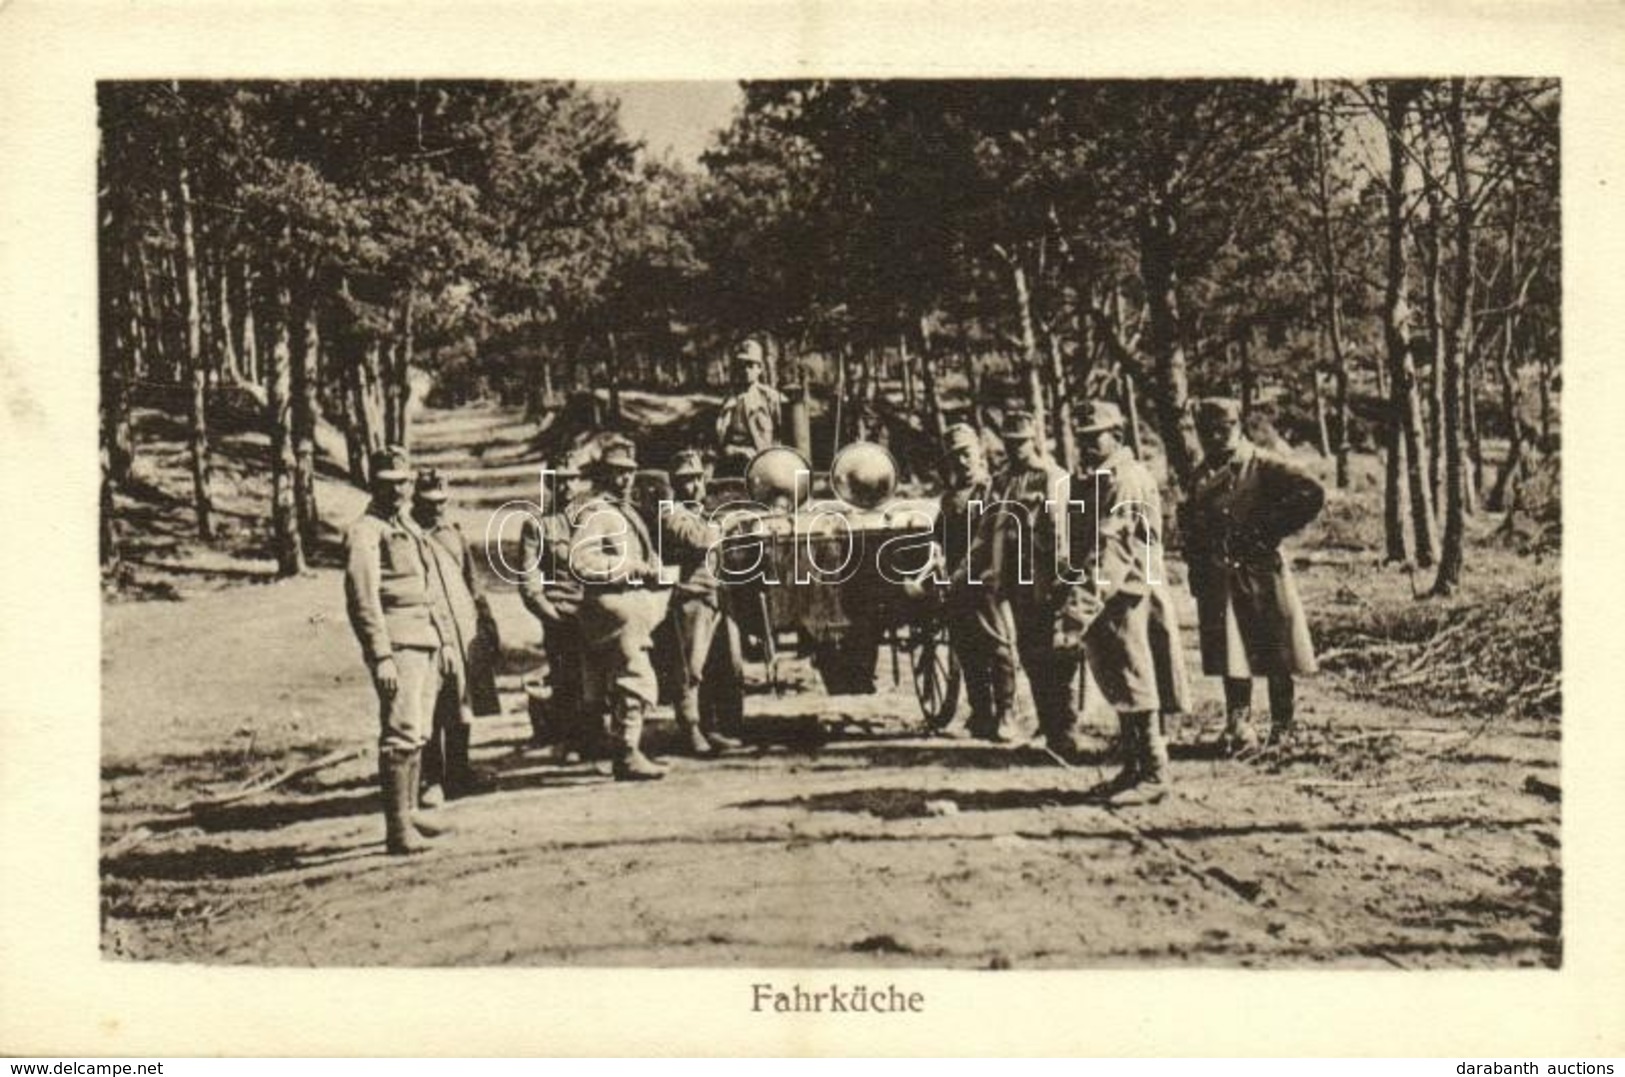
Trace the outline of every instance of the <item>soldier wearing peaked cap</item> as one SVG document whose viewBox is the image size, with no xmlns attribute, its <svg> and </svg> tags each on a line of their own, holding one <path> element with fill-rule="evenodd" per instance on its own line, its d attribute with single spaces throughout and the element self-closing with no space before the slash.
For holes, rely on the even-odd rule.
<svg viewBox="0 0 1625 1077">
<path fill-rule="evenodd" d="M 994 485 L 996 497 L 989 514 L 992 554 L 1001 592 L 1009 599 L 1017 652 L 1031 688 L 1041 736 L 1047 749 L 1064 758 L 1077 755 L 1076 716 L 1068 691 L 1082 657 L 1077 613 L 1070 608 L 1078 600 L 1077 589 L 1062 577 L 1062 551 L 1070 551 L 1072 478 L 1043 453 L 1033 415 L 1015 410 L 1006 416 L 1000 433 L 1008 453 L 1006 468 Z"/>
<path fill-rule="evenodd" d="M 1097 684 L 1118 715 L 1123 767 L 1117 776 L 1094 791 L 1118 804 L 1155 802 L 1164 796 L 1168 783 L 1167 735 L 1159 714 L 1184 710 L 1188 693 L 1176 617 L 1163 573 L 1161 496 L 1154 478 L 1123 441 L 1124 417 L 1114 403 L 1096 400 L 1085 403 L 1077 430 L 1083 461 L 1090 471 L 1083 495 L 1087 525 L 1076 530 L 1073 564 L 1087 565 L 1090 587 L 1099 606 L 1082 637 L 1085 658 Z"/>
<path fill-rule="evenodd" d="M 663 506 L 659 520 L 660 551 L 663 562 L 675 568 L 677 577 L 667 621 L 676 642 L 674 680 L 678 687 L 676 718 L 694 755 L 709 755 L 740 746 L 740 742 L 723 732 L 724 724 L 737 718 L 742 708 L 742 677 L 739 668 L 738 628 L 727 614 L 713 562 L 722 531 L 706 514 L 704 505 L 706 469 L 698 451 L 686 450 L 678 454 L 672 473 L 674 499 Z"/>
<path fill-rule="evenodd" d="M 1229 752 L 1249 750 L 1259 740 L 1251 724 L 1252 679 L 1261 675 L 1269 680 L 1272 740 L 1289 735 L 1294 723 L 1294 674 L 1314 672 L 1316 666 L 1306 615 L 1289 566 L 1279 550 L 1282 541 L 1314 520 L 1324 503 L 1324 491 L 1318 481 L 1284 456 L 1259 448 L 1241 434 L 1241 405 L 1231 398 L 1208 398 L 1197 404 L 1195 425 L 1205 453 L 1184 512 L 1190 585 L 1197 601 L 1203 672 L 1225 679 L 1226 729 L 1220 747 Z"/>
<path fill-rule="evenodd" d="M 744 475 L 744 470 L 756 453 L 778 443 L 784 400 L 782 394 L 762 381 L 765 353 L 760 341 L 750 337 L 739 344 L 732 357 L 733 389 L 721 406 L 716 423 L 718 475 L 732 476 Z"/>
<path fill-rule="evenodd" d="M 579 616 L 583 589 L 568 568 L 572 535 L 571 514 L 588 496 L 592 487 L 581 472 L 590 455 L 581 449 L 567 455 L 554 469 L 547 469 L 540 493 L 540 511 L 526 518 L 521 531 L 520 563 L 523 572 L 519 589 L 521 601 L 537 619 L 542 631 L 542 645 L 547 661 L 547 701 L 532 698 L 529 702 L 534 746 L 554 745 L 559 761 L 587 758 L 603 750 L 604 724 L 582 708 L 582 665 Z"/>
<path fill-rule="evenodd" d="M 580 616 L 582 646 L 583 704 L 589 714 L 608 708 L 616 781 L 654 780 L 664 776 L 665 770 L 643 755 L 640 740 L 648 710 L 658 701 L 658 686 L 651 658 L 653 633 L 666 614 L 670 596 L 658 551 L 645 523 L 629 499 L 638 467 L 631 444 L 610 444 L 588 470 L 595 492 L 573 510 L 573 531 L 568 566 L 584 587 Z"/>
<path fill-rule="evenodd" d="M 438 588 L 450 613 L 455 655 L 455 669 L 444 678 L 434 713 L 430 739 L 423 753 L 421 804 L 434 807 L 442 797 L 459 797 L 489 786 L 469 765 L 471 717 L 501 713 L 495 682 L 495 666 L 500 649 L 495 623 L 479 581 L 474 554 L 460 527 L 444 514 L 450 495 L 448 483 L 436 468 L 419 469 L 414 489 L 412 517 L 423 532 L 430 555 L 431 585 Z"/>
<path fill-rule="evenodd" d="M 1015 635 L 1009 603 L 1000 589 L 984 515 L 974 507 L 979 501 L 984 507 L 995 496 L 979 432 L 963 422 L 946 431 L 948 487 L 941 498 L 935 536 L 948 579 L 944 607 L 950 642 L 962 671 L 971 712 L 968 730 L 973 737 L 1001 742 L 1011 733 L 1010 725 L 1015 708 L 1016 672 Z"/>
<path fill-rule="evenodd" d="M 379 762 L 386 828 L 386 849 L 393 856 L 419 853 L 427 850 L 425 840 L 442 830 L 417 815 L 421 751 L 427 741 L 443 677 L 456 672 L 455 622 L 441 589 L 433 581 L 432 554 L 425 535 L 407 511 L 413 475 L 405 450 L 391 449 L 372 454 L 372 499 L 365 514 L 347 531 L 345 584 L 348 615 L 370 672 L 379 702 Z"/>
</svg>

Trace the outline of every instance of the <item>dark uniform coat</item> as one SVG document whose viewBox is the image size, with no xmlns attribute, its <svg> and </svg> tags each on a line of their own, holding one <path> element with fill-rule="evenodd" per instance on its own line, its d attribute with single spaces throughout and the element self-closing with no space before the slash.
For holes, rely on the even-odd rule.
<svg viewBox="0 0 1625 1077">
<path fill-rule="evenodd" d="M 472 549 L 459 526 L 449 521 L 424 531 L 434 555 L 437 580 L 445 589 L 456 632 L 456 640 L 465 675 L 466 701 L 476 716 L 501 714 L 501 707 L 496 685 L 496 668 L 500 658 L 500 641 L 495 623 L 479 582 Z"/>
<path fill-rule="evenodd" d="M 1205 463 L 1197 473 L 1186 509 L 1186 552 L 1191 586 L 1197 602 L 1204 674 L 1233 678 L 1314 672 L 1316 666 L 1306 615 L 1290 570 L 1279 549 L 1281 542 L 1316 518 L 1324 502 L 1324 492 L 1319 482 L 1288 459 L 1244 441 L 1226 459 Z"/>
</svg>

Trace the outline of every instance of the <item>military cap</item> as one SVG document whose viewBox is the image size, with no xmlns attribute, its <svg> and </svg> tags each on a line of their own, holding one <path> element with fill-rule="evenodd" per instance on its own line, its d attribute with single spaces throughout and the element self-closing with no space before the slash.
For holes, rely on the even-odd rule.
<svg viewBox="0 0 1625 1077">
<path fill-rule="evenodd" d="M 1125 424 L 1124 416 L 1118 406 L 1110 401 L 1100 400 L 1088 400 L 1083 406 L 1077 427 L 1078 433 L 1093 433 L 1122 428 Z"/>
<path fill-rule="evenodd" d="M 682 476 L 695 475 L 703 476 L 706 471 L 703 461 L 699 452 L 695 450 L 682 450 L 676 455 L 674 468 L 671 473 L 673 478 Z"/>
<path fill-rule="evenodd" d="M 1037 432 L 1033 415 L 1029 412 L 1017 410 L 1006 413 L 1000 435 L 1003 440 L 1031 440 L 1036 438 Z"/>
<path fill-rule="evenodd" d="M 746 365 L 751 364 L 760 365 L 764 363 L 765 353 L 761 342 L 753 338 L 747 338 L 739 343 L 733 354 L 733 362 L 738 365 Z"/>
<path fill-rule="evenodd" d="M 584 464 L 588 463 L 590 459 L 590 453 L 582 449 L 575 449 L 567 452 L 556 462 L 544 466 L 554 474 L 561 477 L 574 477 L 580 475 Z"/>
<path fill-rule="evenodd" d="M 635 446 L 629 441 L 619 440 L 606 445 L 597 463 L 602 469 L 637 470 L 638 466 L 635 455 Z"/>
<path fill-rule="evenodd" d="M 1241 414 L 1241 405 L 1237 399 L 1225 397 L 1208 397 L 1200 400 L 1196 408 L 1196 421 L 1202 425 L 1239 422 Z"/>
<path fill-rule="evenodd" d="M 370 459 L 370 469 L 374 480 L 396 481 L 414 478 L 407 452 L 404 448 L 393 446 L 373 453 Z"/>
<path fill-rule="evenodd" d="M 980 450 L 982 446 L 982 441 L 977 429 L 966 423 L 956 423 L 948 428 L 945 435 L 945 443 L 948 452 L 955 452 L 963 448 L 970 448 Z"/>
<path fill-rule="evenodd" d="M 450 497 L 448 482 L 438 469 L 430 467 L 418 469 L 413 496 L 423 500 L 436 501 L 445 501 Z"/>
</svg>

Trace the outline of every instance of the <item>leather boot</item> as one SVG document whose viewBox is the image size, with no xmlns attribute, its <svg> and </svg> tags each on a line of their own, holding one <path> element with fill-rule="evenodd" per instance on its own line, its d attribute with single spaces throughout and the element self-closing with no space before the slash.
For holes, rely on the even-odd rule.
<svg viewBox="0 0 1625 1077">
<path fill-rule="evenodd" d="M 413 827 L 422 836 L 430 838 L 453 832 L 453 828 L 449 824 L 433 821 L 421 811 L 424 806 L 418 791 L 422 789 L 421 772 L 423 763 L 421 751 L 412 754 L 409 763 L 411 770 L 411 779 L 409 786 L 414 798 L 412 802 L 409 817 Z"/>
<path fill-rule="evenodd" d="M 388 854 L 400 856 L 421 854 L 430 851 L 431 846 L 412 824 L 412 814 L 417 778 L 414 763 L 418 753 L 414 751 L 382 750 L 379 757 L 380 783 L 386 827 L 386 850 Z"/>
<path fill-rule="evenodd" d="M 1268 744 L 1273 745 L 1290 740 L 1296 732 L 1295 715 L 1295 684 L 1290 673 L 1270 677 L 1268 682 L 1271 722 Z"/>
<path fill-rule="evenodd" d="M 1253 725 L 1251 704 L 1253 685 L 1250 678 L 1227 678 L 1223 681 L 1226 706 L 1226 727 L 1218 743 L 1220 753 L 1227 757 L 1233 757 L 1256 750 L 1259 743 L 1258 734 Z"/>
<path fill-rule="evenodd" d="M 1093 787 L 1089 792 L 1090 796 L 1109 797 L 1136 784 L 1140 774 L 1140 763 L 1139 732 L 1132 713 L 1120 711 L 1117 716 L 1119 727 L 1117 754 L 1122 763 L 1122 768 L 1114 777 Z"/>
<path fill-rule="evenodd" d="M 1167 745 L 1156 713 L 1148 712 L 1130 712 L 1125 718 L 1134 728 L 1138 765 L 1134 783 L 1109 797 L 1112 806 L 1133 806 L 1154 804 L 1165 798 L 1169 786 Z"/>
<path fill-rule="evenodd" d="M 642 701 L 620 698 L 613 705 L 614 732 L 616 743 L 616 755 L 613 767 L 613 778 L 618 781 L 650 781 L 665 778 L 666 771 L 641 753 L 640 743 L 646 705 Z"/>
<path fill-rule="evenodd" d="M 446 781 L 448 771 L 447 760 L 447 743 L 448 731 L 438 720 L 428 741 L 418 754 L 416 767 L 417 793 L 419 807 L 432 810 L 441 806 L 447 794 Z"/>
<path fill-rule="evenodd" d="M 675 718 L 690 753 L 700 757 L 712 755 L 716 750 L 702 729 L 698 718 L 699 708 L 699 686 L 685 685 L 675 704 Z"/>
<path fill-rule="evenodd" d="M 702 689 L 699 705 L 699 716 L 700 728 L 714 751 L 718 753 L 743 748 L 743 742 L 739 739 L 722 733 L 719 728 L 720 720 L 719 708 L 715 700 L 706 698 Z"/>
</svg>

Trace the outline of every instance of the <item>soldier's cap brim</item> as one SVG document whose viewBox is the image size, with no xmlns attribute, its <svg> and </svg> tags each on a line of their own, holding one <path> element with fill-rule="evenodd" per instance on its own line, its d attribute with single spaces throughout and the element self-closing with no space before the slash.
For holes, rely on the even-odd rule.
<svg viewBox="0 0 1625 1077">
<path fill-rule="evenodd" d="M 373 477 L 377 480 L 392 481 L 410 480 L 415 478 L 415 474 L 411 470 L 399 469 L 386 469 L 375 472 Z"/>
<path fill-rule="evenodd" d="M 442 502 L 448 500 L 450 496 L 449 492 L 443 489 L 420 491 L 416 495 L 420 500 Z"/>
</svg>

